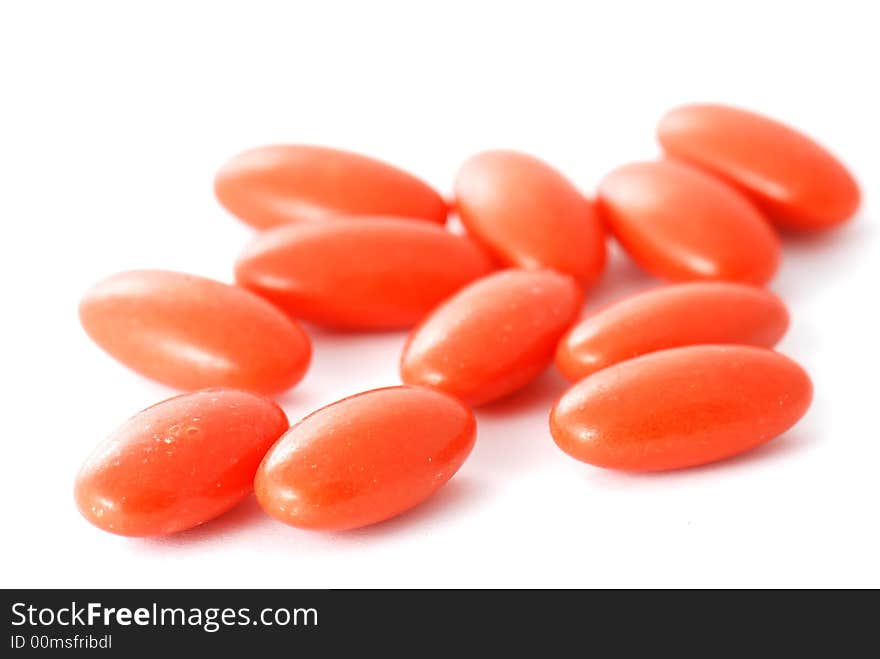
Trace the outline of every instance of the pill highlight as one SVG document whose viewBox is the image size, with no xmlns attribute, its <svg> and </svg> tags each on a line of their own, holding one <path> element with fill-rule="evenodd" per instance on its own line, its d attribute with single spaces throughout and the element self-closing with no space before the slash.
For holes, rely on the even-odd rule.
<svg viewBox="0 0 880 659">
<path fill-rule="evenodd" d="M 111 356 L 141 374 L 176 388 L 234 387 L 265 393 L 276 393 L 290 388 L 304 376 L 311 358 L 310 341 L 302 329 L 271 304 L 246 290 L 194 275 L 162 270 L 136 270 L 116 274 L 99 282 L 84 295 L 79 306 L 81 324 L 92 339 Z"/>
<path fill-rule="evenodd" d="M 734 107 L 711 104 L 693 104 L 673 109 L 662 118 L 657 131 L 659 142 L 669 155 L 692 163 L 727 180 L 751 196 L 777 224 L 788 229 L 801 230 L 818 230 L 836 226 L 853 216 L 860 205 L 860 191 L 856 180 L 843 164 L 826 149 L 799 131 L 768 117 Z"/>
<path fill-rule="evenodd" d="M 76 478 L 75 499 L 80 512 L 92 524 L 106 531 L 127 536 L 151 536 L 175 533 L 207 522 L 232 508 L 252 491 L 254 475 L 267 450 L 289 428 L 284 412 L 271 400 L 247 392 L 229 389 L 213 389 L 180 395 L 147 408 L 127 421 L 105 440 L 84 463 Z"/>
<path fill-rule="evenodd" d="M 659 350 L 697 344 L 744 344 L 765 347 L 773 347 L 786 332 L 789 322 L 789 314 L 783 302 L 773 294 L 757 287 L 725 282 L 692 282 L 661 287 L 631 296 L 613 304 L 585 318 L 568 331 L 557 347 L 555 363 L 562 374 L 570 380 L 575 381 L 618 362 Z"/>
<path fill-rule="evenodd" d="M 419 388 L 399 386 L 365 392 L 342 400 L 321 409 L 294 425 L 267 454 L 257 473 L 254 487 L 259 503 L 267 513 L 285 523 L 301 528 L 339 531 L 365 526 L 394 517 L 427 499 L 452 477 L 468 456 L 475 442 L 476 426 L 472 412 L 457 400 L 441 393 Z"/>
<path fill-rule="evenodd" d="M 714 177 L 686 164 L 670 161 L 632 163 L 616 169 L 604 177 L 598 188 L 598 205 L 602 216 L 611 231 L 629 255 L 647 271 L 661 278 L 674 281 L 699 280 L 723 280 L 762 284 L 769 280 L 776 271 L 780 258 L 779 239 L 759 210 L 739 192 Z"/>
<path fill-rule="evenodd" d="M 581 302 L 581 293 L 573 278 L 547 270 L 523 270 L 509 269 L 487 276 L 469 285 L 444 302 L 411 333 L 401 358 L 400 373 L 404 383 L 435 388 L 453 395 L 471 405 L 480 405 L 510 394 L 529 383 L 550 364 L 558 341 L 575 319 Z"/>
<path fill-rule="evenodd" d="M 752 449 L 782 434 L 797 422 L 809 408 L 813 388 L 805 371 L 789 358 L 768 349 L 745 346 L 689 346 L 656 352 L 615 364 L 578 382 L 563 395 L 550 412 L 550 430 L 557 445 L 574 458 L 601 467 L 634 471 L 657 471 L 688 467 L 717 461 Z"/>
<path fill-rule="evenodd" d="M 490 272 L 495 267 L 486 252 L 467 238 L 447 232 L 441 227 L 425 222 L 376 217 L 372 218 L 341 219 L 325 223 L 299 223 L 278 227 L 258 234 L 236 263 L 236 279 L 239 284 L 260 295 L 293 317 L 332 327 L 347 329 L 387 329 L 411 327 L 443 300 L 466 284 Z"/>
<path fill-rule="evenodd" d="M 251 149 L 237 155 L 224 164 L 215 177 L 214 189 L 217 198 L 226 209 L 241 220 L 260 229 L 296 221 L 313 220 L 340 215 L 386 215 L 421 219 L 439 223 L 446 222 L 448 206 L 441 196 L 425 182 L 391 165 L 360 154 L 320 146 L 304 145 L 272 145 Z"/>
<path fill-rule="evenodd" d="M 601 275 L 606 259 L 605 233 L 591 202 L 561 174 L 549 165 L 529 155 L 513 151 L 497 150 L 481 153 L 469 159 L 460 169 L 455 179 L 455 204 L 462 223 L 470 235 L 483 244 L 505 265 L 524 268 L 550 268 L 572 276 L 585 286 L 592 284 Z"/>
</svg>

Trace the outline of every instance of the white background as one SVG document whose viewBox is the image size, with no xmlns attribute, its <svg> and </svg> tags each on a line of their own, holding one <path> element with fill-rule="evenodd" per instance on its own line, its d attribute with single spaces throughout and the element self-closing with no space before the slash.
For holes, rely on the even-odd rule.
<svg viewBox="0 0 880 659">
<path fill-rule="evenodd" d="M 472 586 L 880 586 L 878 343 L 880 122 L 878 20 L 871 3 L 648 3 L 378 2 L 198 3 L 44 2 L 4 1 L 0 13 L 0 221 L 2 225 L 2 518 L 1 586 L 257 586 L 261 587 Z M 532 152 L 555 164 L 588 192 L 612 166 L 657 154 L 652 130 L 665 109 L 687 101 L 730 101 L 796 124 L 840 154 L 861 180 L 866 201 L 856 221 L 834 234 L 785 241 L 785 263 L 771 287 L 790 304 L 794 326 L 779 348 L 803 363 L 815 380 L 816 400 L 807 417 L 786 436 L 749 455 L 713 466 L 654 476 L 607 472 L 574 461 L 555 448 L 546 425 L 547 410 L 564 385 L 552 370 L 519 396 L 479 411 L 479 442 L 465 467 L 433 500 L 391 522 L 344 534 L 318 534 L 286 527 L 265 517 L 253 501 L 199 529 L 163 539 L 126 539 L 103 533 L 81 519 L 72 503 L 72 483 L 79 465 L 96 443 L 137 410 L 175 393 L 129 372 L 93 346 L 77 324 L 77 299 L 97 278 L 136 266 L 180 269 L 230 281 L 232 262 L 251 232 L 216 204 L 211 188 L 214 169 L 240 149 L 276 141 L 323 143 L 376 155 L 415 172 L 446 192 L 462 159 L 486 147 L 510 147 Z M 314 331 L 315 360 L 303 383 L 280 400 L 292 419 L 349 394 L 397 382 L 396 360 L 405 335 L 333 335 Z M 588 309 L 654 282 L 617 257 L 586 305 Z"/>
</svg>

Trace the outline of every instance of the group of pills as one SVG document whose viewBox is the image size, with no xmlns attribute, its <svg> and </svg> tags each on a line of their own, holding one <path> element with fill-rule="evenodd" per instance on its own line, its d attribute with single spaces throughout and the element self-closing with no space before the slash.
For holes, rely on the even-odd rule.
<svg viewBox="0 0 880 659">
<path fill-rule="evenodd" d="M 778 232 L 830 229 L 851 217 L 859 207 L 859 187 L 843 165 L 815 142 L 781 123 L 744 110 L 716 105 L 690 105 L 671 110 L 658 125 L 664 159 L 626 165 L 605 176 L 593 201 L 549 165 L 523 153 L 492 150 L 470 158 L 457 173 L 452 204 L 423 182 L 390 165 L 357 154 L 300 144 L 257 148 L 234 157 L 216 175 L 215 195 L 230 212 L 260 231 L 235 264 L 235 285 L 170 271 L 128 271 L 109 277 L 88 290 L 79 307 L 82 326 L 100 347 L 134 371 L 188 392 L 156 404 L 125 422 L 87 460 L 76 479 L 75 496 L 81 514 L 101 529 L 131 537 L 174 533 L 204 523 L 234 506 L 253 491 L 266 513 L 297 528 L 346 530 L 386 520 L 422 502 L 451 478 L 467 458 L 477 435 L 472 409 L 520 390 L 553 362 L 572 385 L 550 411 L 550 433 L 563 452 L 590 464 L 621 470 L 671 470 L 716 461 L 756 447 L 786 431 L 808 410 L 812 385 L 802 367 L 772 349 L 788 328 L 788 310 L 778 298 L 760 287 L 776 272 L 780 256 Z M 311 344 L 299 321 L 355 332 L 414 327 L 400 357 L 401 385 L 369 391 L 330 404 L 290 426 L 283 410 L 268 397 L 296 385 L 310 364 Z M 604 270 L 609 233 L 638 265 L 671 283 L 626 299 L 577 321 L 585 295 Z M 458 214 L 464 233 L 444 228 L 450 211 Z"/>
</svg>

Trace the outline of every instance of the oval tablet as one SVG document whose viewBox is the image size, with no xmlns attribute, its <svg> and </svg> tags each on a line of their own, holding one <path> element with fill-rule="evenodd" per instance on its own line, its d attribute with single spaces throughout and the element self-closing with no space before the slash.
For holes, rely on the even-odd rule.
<svg viewBox="0 0 880 659">
<path fill-rule="evenodd" d="M 860 203 L 860 192 L 856 181 L 843 164 L 825 149 L 803 134 L 779 122 L 752 112 L 721 105 L 697 104 L 676 108 L 663 117 L 658 128 L 658 138 L 663 148 L 669 155 L 692 163 L 725 179 L 750 195 L 776 223 L 787 228 L 805 230 L 828 228 L 847 220 L 856 212 Z"/>
<path fill-rule="evenodd" d="M 232 508 L 252 491 L 254 474 L 266 452 L 289 427 L 284 412 L 270 400 L 254 394 L 230 389 L 213 389 L 181 395 L 149 407 L 127 421 L 100 445 L 84 464 L 75 481 L 75 499 L 80 511 L 89 522 L 106 531 L 127 536 L 149 536 L 173 533 L 197 526 Z"/>
<path fill-rule="evenodd" d="M 81 323 L 91 338 L 110 355 L 141 374 L 177 388 L 190 389 L 218 386 L 236 387 L 267 393 L 280 392 L 296 384 L 304 375 L 311 358 L 310 341 L 301 328 L 269 303 L 246 290 L 194 275 L 158 270 L 137 270 L 118 273 L 96 284 L 82 299 L 79 309 Z"/>
<path fill-rule="evenodd" d="M 218 200 L 231 213 L 252 226 L 261 229 L 294 221 L 311 220 L 334 215 L 384 215 L 423 219 L 443 224 L 446 220 L 448 205 L 437 192 L 421 180 L 389 164 L 358 154 L 325 147 L 304 145 L 275 145 L 255 148 L 239 154 L 226 163 L 216 175 L 214 187 Z"/>
<path fill-rule="evenodd" d="M 614 170 L 601 181 L 598 192 L 598 206 L 609 228 L 630 256 L 645 269 L 655 275 L 668 280 L 727 280 L 758 284 L 766 283 L 776 271 L 780 257 L 779 239 L 761 213 L 739 192 L 715 178 L 685 164 L 670 161 L 632 163 Z"/>
<path fill-rule="evenodd" d="M 236 266 L 236 278 L 239 284 L 258 294 L 292 316 L 327 326 L 350 329 L 386 329 L 412 326 L 441 301 L 469 282 L 490 272 L 493 267 L 491 260 L 481 248 L 465 237 L 452 234 L 433 224 L 392 218 L 356 218 L 324 223 L 299 223 L 279 227 L 259 234 L 241 256 Z"/>
<path fill-rule="evenodd" d="M 760 288 L 739 284 L 720 282 L 693 282 L 662 287 L 632 296 L 609 306 L 586 318 L 572 328 L 560 341 L 556 354 L 556 364 L 561 373 L 570 380 L 577 380 L 618 362 L 659 350 L 695 344 L 746 344 L 770 348 L 779 341 L 787 330 L 789 317 L 786 307 L 778 297 Z"/>
<path fill-rule="evenodd" d="M 455 182 L 456 209 L 469 234 L 488 248 L 506 265 L 524 268 L 550 268 L 572 276 L 585 286 L 593 283 L 600 275 L 605 263 L 606 251 L 604 230 L 591 203 L 561 174 L 544 162 L 523 153 L 499 150 L 481 153 L 469 159 L 460 169 Z"/>
<path fill-rule="evenodd" d="M 366 526 L 395 516 L 423 502 L 452 477 L 469 454 L 475 441 L 476 425 L 472 412 L 457 400 L 437 392 L 413 387 L 391 387 L 366 392 L 342 400 L 316 411 L 292 427 L 266 455 L 255 478 L 255 490 L 259 503 L 268 514 L 290 525 L 306 529 L 343 530 Z"/>
<path fill-rule="evenodd" d="M 810 379 L 800 366 L 781 354 L 766 349 L 747 346 L 691 346 L 656 352 L 616 364 L 585 378 L 562 395 L 550 414 L 550 430 L 560 449 L 579 460 L 601 467 L 635 471 L 669 470 L 713 462 L 753 449 L 787 431 L 808 409 L 813 394 Z"/>
<path fill-rule="evenodd" d="M 411 334 L 403 353 L 399 370 L 404 383 L 432 387 L 451 394 L 472 405 L 487 403 L 516 391 L 540 374 L 551 361 L 558 340 L 575 319 L 581 302 L 580 289 L 572 278 L 547 270 L 504 270 L 470 284 L 441 305 Z"/>
</svg>

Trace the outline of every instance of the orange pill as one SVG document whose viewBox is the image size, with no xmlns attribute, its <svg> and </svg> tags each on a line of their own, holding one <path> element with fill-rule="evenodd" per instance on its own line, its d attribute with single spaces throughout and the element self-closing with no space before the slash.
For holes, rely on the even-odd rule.
<svg viewBox="0 0 880 659">
<path fill-rule="evenodd" d="M 472 405 L 478 405 L 498 399 L 519 389 L 535 378 L 551 362 L 556 345 L 562 335 L 574 321 L 581 302 L 581 293 L 573 278 L 547 270 L 504 270 L 470 284 L 441 305 L 414 330 L 405 346 L 400 365 L 401 377 L 404 383 L 432 387 L 451 394 Z"/>
<path fill-rule="evenodd" d="M 770 118 L 740 109 L 721 105 L 695 104 L 676 108 L 663 117 L 658 128 L 658 138 L 664 150 L 671 156 L 687 161 L 719 176 L 738 187 L 753 198 L 776 223 L 789 229 L 808 230 L 828 228 L 839 224 L 854 215 L 860 203 L 860 191 L 857 183 L 845 166 L 824 148 L 803 134 Z"/>
<path fill-rule="evenodd" d="M 760 288 L 740 284 L 721 282 L 692 282 L 657 288 L 622 300 L 586 318 L 572 328 L 559 343 L 555 361 L 560 372 L 569 380 L 577 380 L 618 362 L 659 350 L 695 344 L 744 344 L 771 348 L 781 339 L 788 327 L 789 317 L 786 307 L 778 297 Z"/>
<path fill-rule="evenodd" d="M 688 165 L 672 161 L 632 163 L 614 170 L 601 181 L 598 193 L 599 209 L 610 230 L 633 259 L 652 274 L 668 280 L 726 280 L 760 284 L 770 279 L 778 267 L 780 250 L 778 237 L 760 212 L 739 192 L 714 177 Z"/>
<path fill-rule="evenodd" d="M 299 145 L 275 145 L 255 148 L 236 155 L 220 169 L 215 178 L 215 194 L 222 205 L 238 218 L 259 229 L 295 221 L 310 220 L 336 215 L 383 215 L 422 219 L 440 223 L 445 223 L 448 210 L 447 204 L 437 192 L 421 180 L 389 164 L 358 154 L 319 146 Z"/>
<path fill-rule="evenodd" d="M 266 301 L 246 290 L 197 276 L 161 270 L 138 270 L 119 273 L 101 281 L 85 294 L 79 306 L 80 320 L 88 335 L 110 355 L 143 375 L 177 388 L 194 389 L 217 386 L 236 387 L 266 393 L 280 392 L 296 384 L 306 372 L 311 356 L 310 340 L 298 325 Z"/>
<path fill-rule="evenodd" d="M 365 526 L 396 516 L 427 499 L 451 478 L 469 455 L 475 441 L 476 425 L 472 412 L 457 400 L 438 392 L 412 387 L 391 387 L 366 392 L 339 401 L 317 411 L 293 426 L 267 454 L 256 475 L 255 490 L 259 502 L 266 512 L 287 524 L 305 529 L 344 530 Z"/>
<path fill-rule="evenodd" d="M 433 224 L 394 218 L 356 218 L 323 223 L 298 223 L 279 227 L 259 234 L 241 256 L 236 266 L 236 278 L 238 283 L 265 298 L 292 316 L 324 325 L 348 329 L 386 329 L 412 326 L 444 299 L 469 282 L 490 272 L 493 267 L 491 260 L 481 248 L 465 237 L 452 234 Z"/>
<path fill-rule="evenodd" d="M 459 171 L 455 183 L 456 208 L 463 224 L 470 235 L 490 249 L 504 265 L 525 268 L 550 268 L 572 276 L 583 285 L 589 285 L 599 277 L 605 264 L 606 250 L 604 230 L 592 204 L 561 174 L 544 162 L 523 153 L 497 150 L 481 153 L 468 160 Z"/>
<path fill-rule="evenodd" d="M 168 534 L 195 527 L 229 510 L 251 492 L 255 473 L 266 452 L 289 426 L 284 412 L 270 400 L 251 393 L 230 389 L 212 389 L 181 395 L 149 407 L 127 421 L 100 445 L 84 464 L 76 479 L 75 497 L 79 510 L 88 521 L 105 531 L 128 536 L 148 536 Z"/>
<path fill-rule="evenodd" d="M 560 449 L 579 460 L 601 467 L 635 471 L 655 471 L 681 468 L 713 462 L 753 449 L 787 431 L 809 408 L 813 388 L 805 371 L 790 359 L 771 350 L 748 346 L 700 346 L 683 347 L 660 351 L 615 364 L 580 381 L 562 395 L 550 414 L 550 430 Z"/>
</svg>

